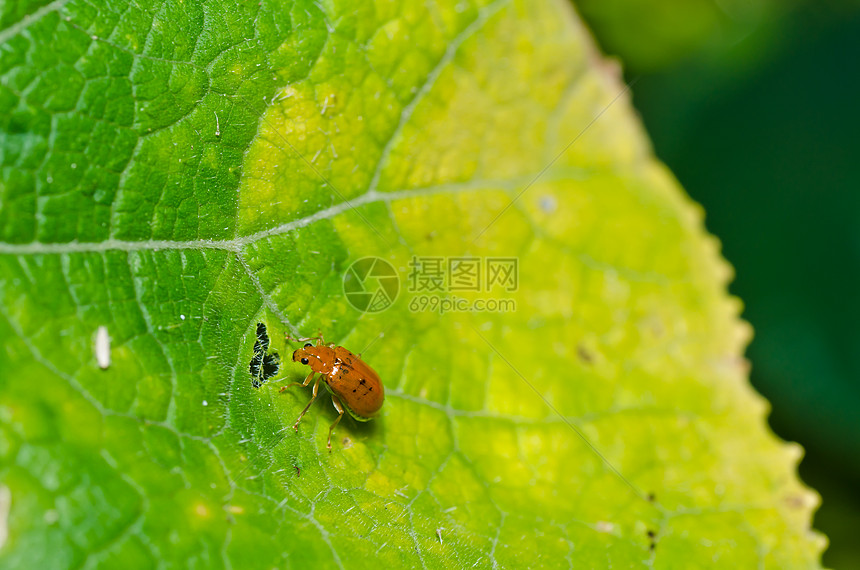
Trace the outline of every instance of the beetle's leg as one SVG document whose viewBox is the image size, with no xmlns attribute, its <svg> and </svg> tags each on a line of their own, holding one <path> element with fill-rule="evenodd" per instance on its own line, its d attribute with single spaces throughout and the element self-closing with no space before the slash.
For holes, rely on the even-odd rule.
<svg viewBox="0 0 860 570">
<path fill-rule="evenodd" d="M 341 404 L 340 400 L 334 395 L 332 395 L 332 402 L 339 414 L 335 421 L 330 426 L 327 446 L 330 453 L 332 449 L 331 443 L 331 439 L 332 433 L 334 429 L 338 424 L 344 414 L 344 409 Z"/>
<path fill-rule="evenodd" d="M 318 394 L 318 390 L 320 379 L 319 376 L 315 382 L 313 388 L 313 393 L 312 398 L 300 414 L 293 427 L 297 433 L 298 431 L 298 426 L 301 420 L 315 400 Z M 309 382 L 310 377 L 314 375 L 312 373 L 308 378 Z"/>
<path fill-rule="evenodd" d="M 309 384 L 315 373 L 313 370 L 307 377 L 304 382 L 294 382 L 280 388 L 279 392 L 281 393 L 291 387 L 296 386 L 300 386 L 305 387 Z"/>
</svg>

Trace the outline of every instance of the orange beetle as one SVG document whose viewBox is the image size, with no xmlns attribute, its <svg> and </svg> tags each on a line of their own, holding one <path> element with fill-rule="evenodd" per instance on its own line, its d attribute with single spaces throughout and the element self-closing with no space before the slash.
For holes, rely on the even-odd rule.
<svg viewBox="0 0 860 570">
<path fill-rule="evenodd" d="M 384 403 L 384 389 L 378 374 L 357 355 L 345 348 L 334 344 L 325 345 L 322 335 L 306 339 L 296 339 L 286 336 L 287 341 L 294 340 L 300 342 L 316 340 L 316 345 L 309 342 L 293 352 L 292 360 L 311 367 L 311 371 L 304 382 L 295 382 L 281 388 L 280 392 L 297 385 L 306 387 L 317 373 L 325 377 L 325 386 L 332 395 L 332 402 L 339 414 L 329 429 L 327 447 L 331 452 L 331 438 L 333 430 L 342 418 L 345 410 L 358 421 L 368 421 L 374 418 Z M 313 386 L 313 394 L 310 401 L 300 414 L 293 427 L 297 433 L 299 423 L 317 397 L 320 380 L 319 376 Z"/>
</svg>

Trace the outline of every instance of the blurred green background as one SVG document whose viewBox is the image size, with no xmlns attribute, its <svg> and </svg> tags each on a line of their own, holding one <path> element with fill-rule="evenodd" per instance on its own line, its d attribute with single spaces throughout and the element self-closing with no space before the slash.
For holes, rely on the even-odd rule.
<svg viewBox="0 0 860 570">
<path fill-rule="evenodd" d="M 708 229 L 722 240 L 724 254 L 738 273 L 730 290 L 745 301 L 745 317 L 756 331 L 749 351 L 754 386 L 772 402 L 771 426 L 781 437 L 801 443 L 807 452 L 800 468 L 802 478 L 821 493 L 823 500 L 814 525 L 829 536 L 831 544 L 823 559 L 832 568 L 860 568 L 860 427 L 860 174 L 860 2 L 772 2 L 764 0 L 580 0 L 575 3 L 605 51 L 622 60 L 628 81 L 636 79 L 633 98 L 661 159 L 668 164 L 691 196 L 706 208 Z"/>
</svg>

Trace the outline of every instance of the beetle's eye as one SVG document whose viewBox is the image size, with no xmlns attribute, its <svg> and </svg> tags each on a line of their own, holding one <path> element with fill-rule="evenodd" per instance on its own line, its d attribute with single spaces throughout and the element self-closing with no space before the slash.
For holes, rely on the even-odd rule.
<svg viewBox="0 0 860 570">
<path fill-rule="evenodd" d="M 307 347 L 311 347 L 313 346 L 312 343 L 307 343 L 303 346 Z"/>
<path fill-rule="evenodd" d="M 301 363 L 305 365 L 307 365 L 309 362 L 308 358 L 305 357 L 301 359 Z"/>
</svg>

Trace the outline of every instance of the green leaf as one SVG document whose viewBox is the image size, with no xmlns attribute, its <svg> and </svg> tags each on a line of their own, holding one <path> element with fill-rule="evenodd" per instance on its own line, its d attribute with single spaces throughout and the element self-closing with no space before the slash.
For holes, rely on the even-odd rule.
<svg viewBox="0 0 860 570">
<path fill-rule="evenodd" d="M 52 2 L 28 18 L 5 11 L 0 56 L 0 494 L 0 564 L 9 567 L 456 567 L 816 567 L 825 541 L 808 527 L 817 498 L 794 475 L 800 449 L 777 440 L 765 425 L 766 403 L 748 387 L 742 349 L 750 336 L 724 286 L 731 272 L 702 226 L 702 214 L 653 156 L 615 68 L 606 65 L 568 5 L 552 0 L 378 4 L 359 2 L 156 3 L 140 0 L 118 9 L 106 2 Z M 324 394 L 293 433 L 291 428 L 311 390 L 278 386 L 303 379 L 308 368 L 291 362 L 284 333 L 313 336 L 318 332 L 362 355 L 383 379 L 387 399 L 376 421 L 341 421 L 330 455 L 324 445 L 336 413 Z M 515 310 L 420 311 L 426 292 L 409 291 L 412 258 L 518 258 L 518 288 L 453 293 L 466 302 L 515 303 Z M 401 293 L 386 311 L 360 313 L 343 294 L 343 277 L 352 263 L 370 255 L 389 261 L 401 275 Z M 284 359 L 280 378 L 252 387 L 257 323 L 265 323 L 271 344 L 256 350 Z M 110 364 L 100 367 L 93 344 L 101 326 L 110 336 Z"/>
</svg>

